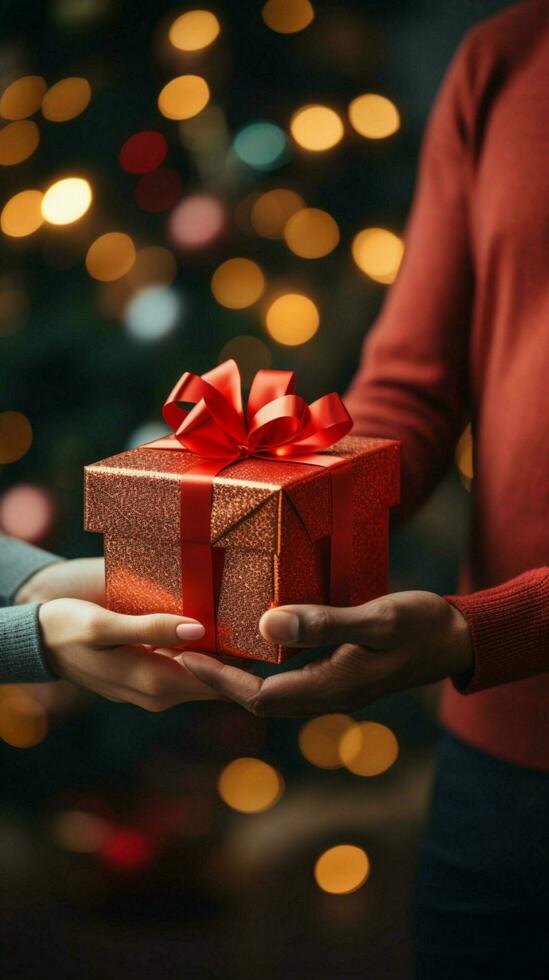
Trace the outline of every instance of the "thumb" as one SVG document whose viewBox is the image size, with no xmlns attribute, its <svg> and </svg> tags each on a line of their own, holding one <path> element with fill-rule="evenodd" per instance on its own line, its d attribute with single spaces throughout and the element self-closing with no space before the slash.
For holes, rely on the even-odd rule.
<svg viewBox="0 0 549 980">
<path fill-rule="evenodd" d="M 205 633 L 204 627 L 196 620 L 174 615 L 158 613 L 132 616 L 103 610 L 95 628 L 95 641 L 102 646 L 109 646 L 133 644 L 142 644 L 157 647 L 172 647 L 200 639 Z"/>
<path fill-rule="evenodd" d="M 373 648 L 380 647 L 383 631 L 379 629 L 380 624 L 376 600 L 360 606 L 348 607 L 335 607 L 316 605 L 289 605 L 270 610 L 264 613 L 260 620 L 259 629 L 264 638 L 271 642 L 293 647 L 310 647 L 346 643 L 367 645 Z"/>
</svg>

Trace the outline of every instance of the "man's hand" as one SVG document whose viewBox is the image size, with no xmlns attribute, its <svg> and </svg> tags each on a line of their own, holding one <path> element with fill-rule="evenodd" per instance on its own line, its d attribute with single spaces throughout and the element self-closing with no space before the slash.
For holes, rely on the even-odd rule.
<svg viewBox="0 0 549 980">
<path fill-rule="evenodd" d="M 154 648 L 172 647 L 201 638 L 204 632 L 203 627 L 195 621 L 168 614 L 132 616 L 117 614 L 92 603 L 74 599 L 60 598 L 42 603 L 38 613 L 46 659 L 52 671 L 63 678 L 112 700 L 130 702 L 151 711 L 161 711 L 178 703 L 193 700 L 220 700 L 221 695 L 200 681 L 174 658 L 175 651 Z"/>
<path fill-rule="evenodd" d="M 105 605 L 105 564 L 103 558 L 77 558 L 79 559 L 57 561 L 40 569 L 23 584 L 14 597 L 14 604 L 24 604 L 34 602 L 43 602 L 58 598 L 69 598 L 82 599 L 98 604 Z"/>
<path fill-rule="evenodd" d="M 183 652 L 179 657 L 197 679 L 227 698 L 232 699 L 254 714 L 262 716 L 300 716 L 328 711 L 355 710 L 386 694 L 465 674 L 473 668 L 472 644 L 467 622 L 460 612 L 439 595 L 421 591 L 410 591 L 386 595 L 358 607 L 340 608 L 306 605 L 285 606 L 265 612 L 260 621 L 260 630 L 265 639 L 288 646 L 307 647 L 341 644 L 330 654 L 303 667 L 261 679 L 231 665 L 223 664 L 207 656 L 194 652 Z"/>
</svg>

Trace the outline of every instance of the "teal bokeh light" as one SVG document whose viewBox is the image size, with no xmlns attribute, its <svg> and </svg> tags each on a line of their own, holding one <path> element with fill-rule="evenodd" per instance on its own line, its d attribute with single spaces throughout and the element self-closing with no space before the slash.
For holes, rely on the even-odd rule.
<svg viewBox="0 0 549 980">
<path fill-rule="evenodd" d="M 234 140 L 233 147 L 235 153 L 240 160 L 249 166 L 259 170 L 265 171 L 273 169 L 285 162 L 288 157 L 288 142 L 285 134 L 279 127 L 270 122 L 258 121 L 247 125 L 238 132 Z"/>
</svg>

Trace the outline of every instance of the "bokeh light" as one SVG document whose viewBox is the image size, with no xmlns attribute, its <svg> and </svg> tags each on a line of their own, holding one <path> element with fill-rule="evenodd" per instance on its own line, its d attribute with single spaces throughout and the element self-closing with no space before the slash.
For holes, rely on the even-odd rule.
<svg viewBox="0 0 549 980">
<path fill-rule="evenodd" d="M 64 225 L 72 223 L 82 217 L 89 209 L 92 199 L 92 194 L 89 182 L 83 178 L 73 177 L 59 180 L 49 187 L 42 198 L 42 214 L 45 220 L 54 225 Z"/>
<path fill-rule="evenodd" d="M 25 415 L 17 411 L 2 411 L 0 415 L 0 464 L 5 464 L 13 462 L 23 457 L 31 446 L 33 437 L 31 424 Z"/>
<path fill-rule="evenodd" d="M 12 237 L 25 237 L 35 232 L 43 223 L 42 205 L 43 199 L 42 193 L 37 190 L 24 190 L 13 196 L 5 205 L 0 215 L 0 226 L 5 235 Z"/>
<path fill-rule="evenodd" d="M 209 88 L 205 79 L 196 75 L 188 74 L 176 77 L 164 86 L 158 97 L 158 107 L 161 114 L 170 119 L 177 120 L 182 120 L 190 118 L 198 114 L 208 103 L 210 96 Z"/>
<path fill-rule="evenodd" d="M 223 232 L 225 224 L 225 211 L 221 202 L 214 196 L 207 194 L 195 194 L 188 197 L 176 206 L 170 217 L 168 228 L 169 234 L 173 242 L 183 250 L 192 250 L 206 248 L 215 242 Z"/>
<path fill-rule="evenodd" d="M 211 11 L 199 9 L 188 11 L 179 16 L 172 24 L 169 30 L 169 40 L 174 47 L 183 51 L 197 51 L 209 46 L 218 36 L 220 32 L 220 27 L 218 19 Z"/>
<path fill-rule="evenodd" d="M 324 769 L 336 769 L 342 766 L 339 749 L 340 741 L 343 735 L 355 723 L 347 714 L 335 713 L 317 717 L 312 719 L 303 725 L 298 736 L 298 742 L 301 753 L 311 764 Z"/>
<path fill-rule="evenodd" d="M 48 733 L 48 720 L 47 713 L 43 706 L 26 692 L 22 687 L 9 685 L 0 689 L 0 738 L 9 745 L 16 748 L 30 748 L 42 742 Z"/>
<path fill-rule="evenodd" d="M 16 165 L 31 156 L 39 144 L 40 134 L 38 127 L 32 120 L 21 120 L 10 123 L 0 130 L 0 164 L 4 166 Z"/>
<path fill-rule="evenodd" d="M 354 774 L 362 776 L 375 776 L 384 772 L 394 764 L 398 757 L 399 750 L 397 738 L 387 726 L 371 721 L 363 721 L 355 724 L 343 733 L 339 745 L 339 752 L 342 764 Z"/>
<path fill-rule="evenodd" d="M 474 473 L 474 448 L 471 425 L 469 423 L 464 430 L 458 442 L 455 453 L 455 460 L 458 468 L 460 479 L 464 487 L 469 491 L 471 490 Z"/>
<path fill-rule="evenodd" d="M 136 202 L 142 210 L 153 213 L 158 213 L 168 209 L 174 205 L 181 196 L 182 188 L 181 178 L 175 170 L 164 167 L 160 167 L 151 172 L 144 174 L 139 178 L 135 190 Z"/>
<path fill-rule="evenodd" d="M 233 309 L 243 309 L 255 303 L 263 293 L 265 286 L 265 277 L 260 267 L 252 260 L 245 258 L 232 258 L 221 264 L 216 270 L 211 281 L 212 292 L 215 298 L 221 305 Z"/>
<path fill-rule="evenodd" d="M 278 188 L 267 191 L 254 200 L 251 209 L 250 218 L 252 226 L 259 235 L 271 239 L 282 239 L 284 235 L 284 228 L 289 218 L 298 211 L 305 208 L 305 202 L 301 196 L 292 190 L 283 188 Z"/>
<path fill-rule="evenodd" d="M 152 847 L 150 842 L 142 831 L 132 828 L 121 827 L 115 829 L 107 838 L 100 852 L 102 860 L 115 870 L 128 873 L 136 871 L 148 863 L 152 856 Z"/>
<path fill-rule="evenodd" d="M 177 264 L 174 256 L 166 247 L 153 245 L 138 249 L 134 264 L 128 274 L 128 281 L 134 289 L 147 285 L 156 284 L 170 285 L 174 280 L 177 273 Z"/>
<path fill-rule="evenodd" d="M 128 438 L 125 445 L 125 449 L 129 450 L 141 446 L 165 436 L 171 431 L 167 425 L 160 421 L 146 422 L 134 429 Z"/>
<path fill-rule="evenodd" d="M 87 854 L 100 851 L 104 846 L 111 832 L 110 824 L 98 815 L 81 810 L 72 810 L 58 814 L 52 822 L 51 829 L 52 838 L 58 846 L 70 852 Z"/>
<path fill-rule="evenodd" d="M 390 284 L 395 280 L 401 263 L 404 251 L 404 245 L 401 238 L 387 229 L 374 227 L 365 229 L 357 234 L 353 240 L 352 247 L 352 255 L 357 266 L 372 279 L 383 284 Z"/>
<path fill-rule="evenodd" d="M 298 145 L 307 150 L 315 152 L 321 152 L 331 149 L 341 141 L 344 131 L 342 120 L 336 111 L 324 105 L 312 104 L 303 107 L 295 112 L 290 123 L 290 130 L 293 138 Z"/>
<path fill-rule="evenodd" d="M 284 785 L 282 777 L 272 766 L 257 758 L 244 757 L 235 760 L 228 764 L 221 773 L 218 782 L 218 790 L 221 797 L 226 804 L 233 809 L 245 813 L 255 813 L 264 811 L 269 809 L 277 803 L 283 793 Z"/>
<path fill-rule="evenodd" d="M 270 335 L 279 343 L 290 346 L 296 346 L 304 343 L 311 339 L 318 331 L 320 320 L 318 309 L 313 301 L 302 293 L 287 293 L 280 296 L 271 303 L 266 314 L 266 327 Z"/>
<path fill-rule="evenodd" d="M 119 162 L 123 170 L 132 174 L 143 174 L 153 171 L 163 163 L 168 151 L 167 139 L 160 132 L 152 130 L 145 130 L 134 134 L 125 140 L 121 147 L 119 154 Z"/>
<path fill-rule="evenodd" d="M 271 122 L 257 121 L 244 126 L 236 135 L 233 144 L 233 148 L 236 155 L 242 162 L 255 169 L 266 171 L 273 169 L 286 160 L 287 152 L 287 140 L 283 131 Z"/>
<path fill-rule="evenodd" d="M 45 94 L 42 101 L 42 115 L 48 120 L 54 122 L 63 122 L 74 119 L 85 110 L 91 101 L 92 93 L 89 81 L 82 77 L 70 77 L 61 80 L 52 86 Z"/>
<path fill-rule="evenodd" d="M 0 337 L 11 336 L 24 326 L 30 311 L 30 302 L 28 294 L 17 278 L 7 274 L 0 277 Z"/>
<path fill-rule="evenodd" d="M 392 135 L 400 128 L 400 116 L 397 108 L 388 98 L 376 94 L 368 93 L 355 98 L 350 104 L 348 110 L 350 123 L 359 134 L 370 139 L 383 139 Z"/>
<path fill-rule="evenodd" d="M 45 80 L 40 76 L 29 75 L 20 78 L 11 83 L 5 90 L 0 99 L 0 114 L 4 119 L 15 120 L 23 119 L 35 113 L 40 107 L 47 86 Z"/>
<path fill-rule="evenodd" d="M 290 250 L 301 257 L 312 259 L 323 257 L 335 249 L 339 242 L 340 236 L 338 225 L 332 216 L 323 210 L 315 208 L 304 208 L 290 217 L 284 228 L 284 237 Z"/>
<path fill-rule="evenodd" d="M 130 299 L 125 312 L 125 327 L 132 338 L 139 341 L 148 342 L 161 340 L 175 328 L 181 317 L 183 310 L 181 299 L 173 288 L 166 286 L 147 286 Z"/>
<path fill-rule="evenodd" d="M 314 9 L 309 0 L 270 0 L 262 7 L 262 17 L 267 26 L 276 32 L 285 34 L 298 32 L 306 28 L 314 20 Z"/>
<path fill-rule="evenodd" d="M 0 527 L 6 534 L 33 543 L 41 541 L 51 528 L 54 517 L 54 510 L 51 498 L 43 488 L 33 484 L 17 484 L 6 491 L 0 499 Z"/>
<path fill-rule="evenodd" d="M 357 890 L 365 883 L 370 873 L 370 863 L 366 852 L 361 848 L 354 845 L 340 844 L 325 851 L 317 860 L 314 870 L 314 876 L 317 884 L 322 891 L 337 895 L 348 894 Z"/>
<path fill-rule="evenodd" d="M 109 232 L 96 239 L 88 250 L 85 262 L 88 273 L 94 279 L 106 282 L 118 279 L 127 273 L 135 262 L 136 252 L 133 241 L 129 235 L 119 232 Z"/>
<path fill-rule="evenodd" d="M 229 359 L 234 359 L 238 365 L 244 387 L 249 387 L 257 371 L 270 368 L 272 363 L 271 352 L 265 343 L 257 337 L 249 335 L 240 335 L 230 339 L 222 348 L 219 354 L 218 363 L 222 363 Z"/>
</svg>

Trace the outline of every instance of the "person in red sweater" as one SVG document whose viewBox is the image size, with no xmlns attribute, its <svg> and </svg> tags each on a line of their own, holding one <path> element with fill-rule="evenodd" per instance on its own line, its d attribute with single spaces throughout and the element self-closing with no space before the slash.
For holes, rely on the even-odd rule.
<svg viewBox="0 0 549 980">
<path fill-rule="evenodd" d="M 422 149 L 418 183 L 405 236 L 406 256 L 378 320 L 366 339 L 362 363 L 346 397 L 358 434 L 395 438 L 402 441 L 402 518 L 422 504 L 450 466 L 459 435 L 470 419 L 474 436 L 475 474 L 468 560 L 461 573 L 460 595 L 443 597 L 425 592 L 396 593 L 349 610 L 297 605 L 264 613 L 260 626 L 265 637 L 290 645 L 339 644 L 333 653 L 302 668 L 262 679 L 194 652 L 180 657 L 198 679 L 259 715 L 299 715 L 357 708 L 388 692 L 446 678 L 440 717 L 445 728 L 420 874 L 418 920 L 420 977 L 478 977 L 549 977 L 546 919 L 549 908 L 549 317 L 549 2 L 526 0 L 476 26 L 465 37 L 447 73 L 430 118 Z"/>
</svg>

